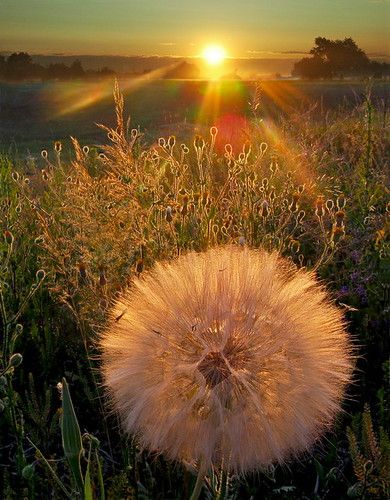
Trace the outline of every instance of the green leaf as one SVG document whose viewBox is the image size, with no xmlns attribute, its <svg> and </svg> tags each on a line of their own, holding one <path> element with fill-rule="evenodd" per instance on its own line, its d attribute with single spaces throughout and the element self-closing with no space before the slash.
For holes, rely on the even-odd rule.
<svg viewBox="0 0 390 500">
<path fill-rule="evenodd" d="M 90 472 L 91 452 L 91 443 L 89 449 L 87 467 L 85 476 L 84 481 L 84 500 L 93 500 L 92 488 L 91 483 Z"/>
<path fill-rule="evenodd" d="M 81 470 L 80 459 L 83 451 L 82 440 L 80 429 L 69 391 L 68 385 L 64 377 L 62 380 L 62 414 L 61 423 L 62 443 L 65 456 L 67 459 L 78 490 L 81 494 L 84 490 L 84 485 Z"/>
</svg>

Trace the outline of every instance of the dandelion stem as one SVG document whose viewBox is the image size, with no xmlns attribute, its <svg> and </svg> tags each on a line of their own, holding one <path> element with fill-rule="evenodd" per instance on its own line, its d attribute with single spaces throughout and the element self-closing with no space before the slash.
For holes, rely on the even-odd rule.
<svg viewBox="0 0 390 500">
<path fill-rule="evenodd" d="M 204 483 L 205 474 L 206 470 L 203 460 L 200 463 L 197 477 L 194 489 L 190 498 L 190 500 L 198 500 L 199 497 Z"/>
</svg>

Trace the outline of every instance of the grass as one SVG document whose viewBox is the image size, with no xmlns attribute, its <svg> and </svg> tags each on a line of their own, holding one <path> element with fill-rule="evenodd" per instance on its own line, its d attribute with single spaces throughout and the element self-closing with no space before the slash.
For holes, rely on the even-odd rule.
<svg viewBox="0 0 390 500">
<path fill-rule="evenodd" d="M 159 138 L 152 146 L 137 129 L 128 128 L 123 117 L 123 98 L 116 87 L 116 125 L 99 129 L 109 142 L 99 148 L 82 146 L 74 139 L 72 162 L 66 159 L 61 145 L 26 164 L 1 156 L 0 209 L 4 237 L 1 243 L 0 294 L 1 331 L 0 424 L 0 489 L 2 498 L 140 498 L 162 499 L 189 498 L 196 481 L 190 464 L 170 464 L 161 456 L 141 451 L 133 440 L 122 435 L 115 416 L 108 413 L 100 386 L 96 345 L 97 334 L 105 327 L 110 304 L 135 274 L 140 275 L 158 260 L 175 259 L 178 254 L 228 243 L 276 249 L 299 266 L 316 270 L 345 312 L 360 355 L 355 383 L 350 389 L 344 412 L 321 444 L 288 468 L 272 467 L 266 472 L 239 478 L 211 474 L 204 490 L 205 498 L 386 498 L 388 494 L 388 412 L 388 348 L 389 208 L 385 177 L 389 157 L 388 124 L 383 105 L 367 96 L 341 108 L 326 107 L 318 118 L 316 109 L 303 114 L 289 109 L 272 118 L 263 89 L 250 96 L 246 134 L 231 135 L 233 145 L 225 145 L 223 130 L 204 126 L 205 133 L 184 143 L 173 135 Z"/>
</svg>

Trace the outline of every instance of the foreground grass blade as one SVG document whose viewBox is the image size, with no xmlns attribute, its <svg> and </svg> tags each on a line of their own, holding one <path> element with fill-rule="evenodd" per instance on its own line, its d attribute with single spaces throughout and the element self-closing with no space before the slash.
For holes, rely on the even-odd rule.
<svg viewBox="0 0 390 500">
<path fill-rule="evenodd" d="M 84 481 L 84 500 L 93 500 L 93 496 L 91 482 L 90 472 L 91 452 L 91 443 L 89 449 L 87 467 L 85 476 Z"/>
<path fill-rule="evenodd" d="M 37 459 L 41 461 L 48 469 L 52 475 L 52 476 L 54 480 L 66 497 L 67 498 L 71 500 L 73 498 L 71 494 L 66 488 L 50 464 L 46 459 L 42 453 L 32 441 L 27 437 L 27 441 L 32 445 L 35 450 Z"/>
<path fill-rule="evenodd" d="M 62 380 L 62 414 L 61 423 L 62 441 L 64 453 L 67 459 L 78 490 L 81 494 L 84 490 L 84 484 L 81 471 L 80 460 L 83 449 L 81 433 L 69 391 L 68 385 L 64 377 Z"/>
</svg>

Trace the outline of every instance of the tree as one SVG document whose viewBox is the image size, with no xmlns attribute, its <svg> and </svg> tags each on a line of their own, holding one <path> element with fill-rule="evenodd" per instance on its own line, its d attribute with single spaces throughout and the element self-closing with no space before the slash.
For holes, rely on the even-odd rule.
<svg viewBox="0 0 390 500">
<path fill-rule="evenodd" d="M 7 78 L 19 80 L 28 77 L 33 73 L 34 67 L 33 63 L 32 58 L 28 53 L 24 52 L 17 53 L 13 53 L 7 58 L 6 65 L 6 74 Z"/>
<path fill-rule="evenodd" d="M 0 56 L 0 78 L 3 78 L 5 76 L 6 62 L 5 57 L 1 55 Z"/>
<path fill-rule="evenodd" d="M 79 78 L 84 76 L 85 74 L 85 72 L 82 66 L 82 64 L 80 60 L 78 59 L 76 59 L 71 65 L 69 69 L 70 71 L 70 77 L 73 78 Z"/>
<path fill-rule="evenodd" d="M 374 65 L 362 49 L 360 49 L 352 38 L 346 38 L 343 40 L 332 40 L 322 37 L 315 38 L 315 46 L 310 50 L 311 58 L 303 58 L 294 65 L 293 75 L 311 79 L 322 78 L 330 78 L 348 76 L 372 75 L 378 72 L 378 67 Z"/>
</svg>

